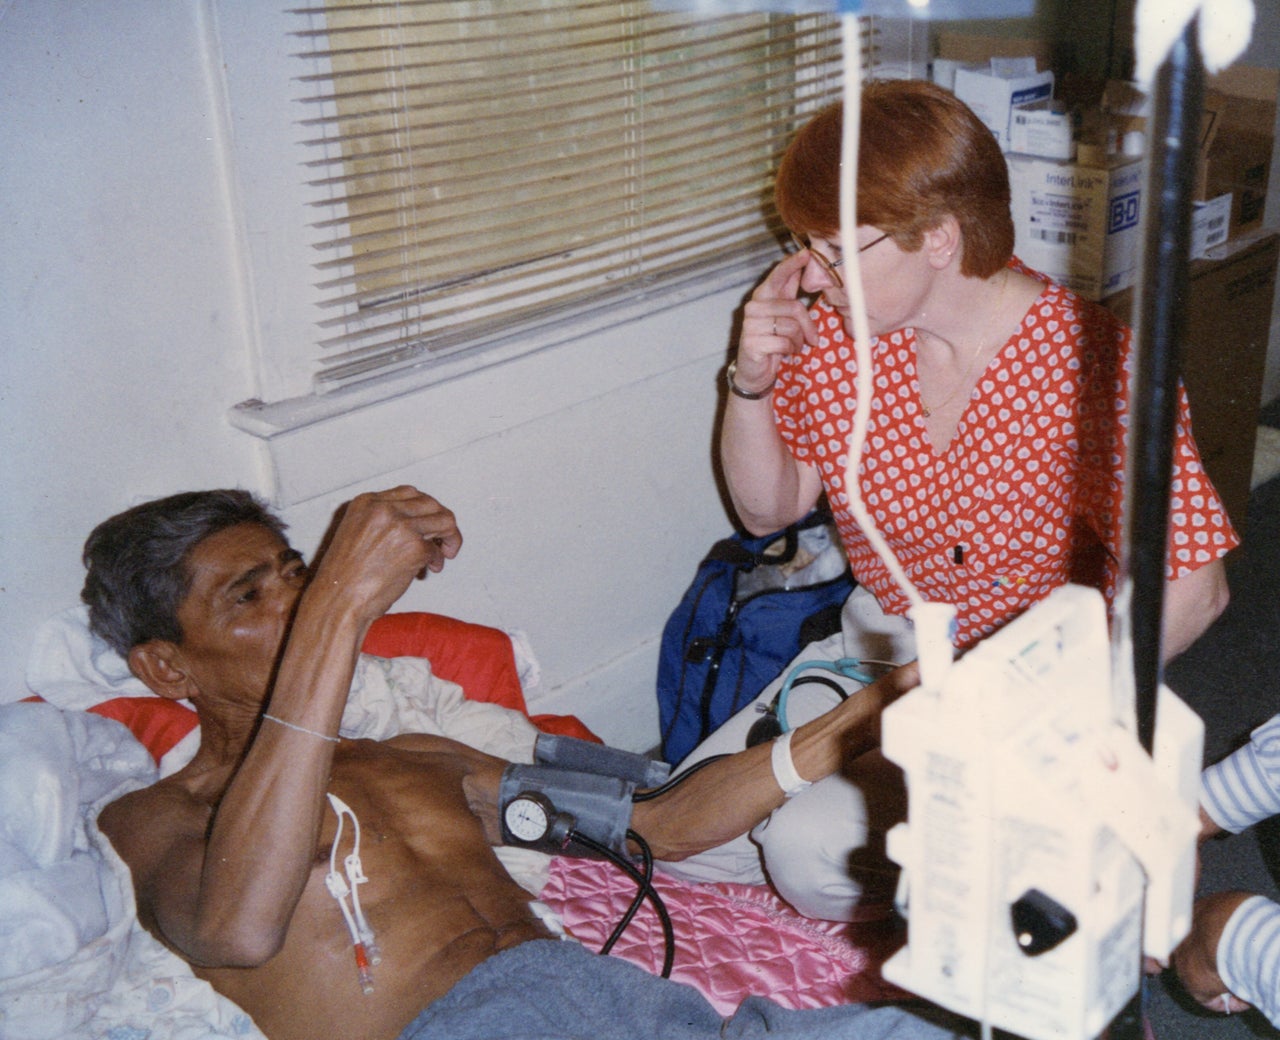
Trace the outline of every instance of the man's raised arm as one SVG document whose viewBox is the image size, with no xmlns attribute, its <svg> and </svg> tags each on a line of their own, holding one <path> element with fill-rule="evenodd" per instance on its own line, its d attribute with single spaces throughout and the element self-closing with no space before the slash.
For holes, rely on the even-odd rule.
<svg viewBox="0 0 1280 1040">
<path fill-rule="evenodd" d="M 103 812 L 101 825 L 133 870 L 142 917 L 191 962 L 208 966 L 256 965 L 271 957 L 280 947 L 313 864 L 338 728 L 361 644 L 370 624 L 390 607 L 424 568 L 436 571 L 459 550 L 462 540 L 451 513 L 430 497 L 408 486 L 360 496 L 348 504 L 294 611 L 267 704 L 268 715 L 246 746 L 262 705 L 203 693 L 218 685 L 218 675 L 193 676 L 202 726 L 202 749 L 209 776 L 183 777 L 185 791 L 172 785 L 126 797 Z M 287 613 L 293 595 L 282 578 L 266 581 L 257 595 L 281 597 L 279 608 Z M 262 676 L 262 695 L 271 678 Z"/>
</svg>

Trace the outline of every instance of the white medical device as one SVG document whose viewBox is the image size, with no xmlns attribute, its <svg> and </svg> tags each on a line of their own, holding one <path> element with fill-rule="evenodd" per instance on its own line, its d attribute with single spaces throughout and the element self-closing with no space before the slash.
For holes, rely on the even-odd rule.
<svg viewBox="0 0 1280 1040">
<path fill-rule="evenodd" d="M 883 752 L 906 772 L 909 821 L 889 832 L 888 854 L 904 868 L 900 897 L 908 920 L 908 945 L 885 964 L 884 977 L 944 1007 L 1032 1040 L 1083 1040 L 1097 1036 L 1138 990 L 1142 953 L 1164 959 L 1189 929 L 1194 883 L 1203 722 L 1170 691 L 1161 687 L 1153 755 L 1137 742 L 1124 682 L 1114 682 L 1104 600 L 1095 590 L 1066 585 L 976 647 L 946 672 L 940 689 L 916 688 L 884 712 Z"/>
</svg>

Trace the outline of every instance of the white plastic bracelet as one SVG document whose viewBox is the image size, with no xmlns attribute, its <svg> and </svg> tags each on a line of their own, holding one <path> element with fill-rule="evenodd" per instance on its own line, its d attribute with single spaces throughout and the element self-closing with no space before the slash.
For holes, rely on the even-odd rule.
<svg viewBox="0 0 1280 1040">
<path fill-rule="evenodd" d="M 791 752 L 790 745 L 793 731 L 787 731 L 773 741 L 771 752 L 771 762 L 774 778 L 788 799 L 812 786 L 811 782 L 803 779 L 796 769 Z"/>
</svg>

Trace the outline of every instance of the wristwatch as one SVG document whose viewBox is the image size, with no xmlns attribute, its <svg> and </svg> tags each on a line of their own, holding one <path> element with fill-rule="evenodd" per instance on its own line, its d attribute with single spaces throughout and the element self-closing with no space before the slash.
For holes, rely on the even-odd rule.
<svg viewBox="0 0 1280 1040">
<path fill-rule="evenodd" d="M 558 812 L 548 798 L 540 793 L 531 791 L 522 791 L 502 807 L 502 828 L 504 842 L 511 845 L 555 851 L 564 849 L 574 822 L 573 817 L 566 813 Z"/>
<path fill-rule="evenodd" d="M 734 378 L 736 373 L 736 359 L 729 363 L 726 370 L 726 379 L 729 390 L 735 395 L 745 400 L 757 401 L 765 398 L 771 393 L 776 385 L 776 380 L 766 388 L 758 392 L 752 392 L 739 387 L 736 383 Z"/>
</svg>

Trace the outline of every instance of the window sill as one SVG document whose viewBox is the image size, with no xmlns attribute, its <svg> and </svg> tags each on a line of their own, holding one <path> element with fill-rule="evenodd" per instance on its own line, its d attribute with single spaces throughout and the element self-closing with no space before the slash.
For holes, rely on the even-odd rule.
<svg viewBox="0 0 1280 1040">
<path fill-rule="evenodd" d="M 267 403 L 248 400 L 231 408 L 227 416 L 234 427 L 266 442 L 275 480 L 274 502 L 284 507 L 355 485 L 641 381 L 727 352 L 731 319 L 749 288 L 741 271 L 732 285 L 700 286 L 679 293 L 663 292 L 661 300 L 641 300 L 538 332 L 531 346 L 529 337 L 372 380 L 344 390 Z"/>
</svg>

